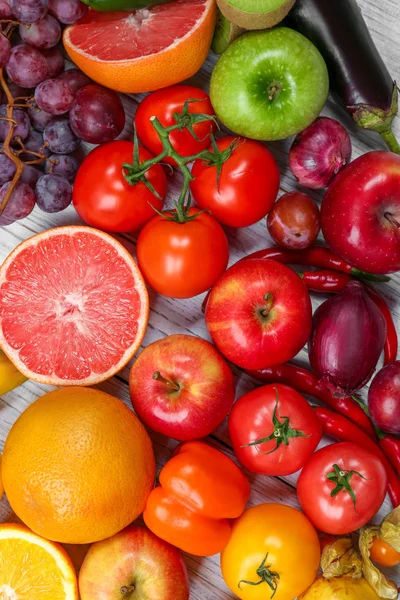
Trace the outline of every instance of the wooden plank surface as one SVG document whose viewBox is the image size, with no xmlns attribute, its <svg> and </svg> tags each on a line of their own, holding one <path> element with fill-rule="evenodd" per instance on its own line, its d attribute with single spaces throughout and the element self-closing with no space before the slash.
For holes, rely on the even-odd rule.
<svg viewBox="0 0 400 600">
<path fill-rule="evenodd" d="M 201 310 L 202 296 L 185 301 L 168 299 L 150 292 L 151 312 L 149 324 L 143 347 L 156 340 L 173 333 L 182 332 L 209 339 Z M 358 0 L 376 43 L 395 80 L 400 81 L 400 0 Z M 71 206 L 64 212 L 54 215 L 47 215 L 36 208 L 28 218 L 7 228 L 0 227 L 0 263 L 4 260 L 17 244 L 34 234 L 55 226 L 81 223 Z M 227 600 L 234 597 L 222 580 L 219 567 L 219 557 L 201 558 L 185 556 L 191 579 L 191 600 Z M 2 448 L 9 430 L 22 411 L 37 398 L 54 388 L 32 382 L 28 382 L 19 388 L 0 398 L 0 448 Z M 276 478 L 249 475 L 252 486 L 251 504 L 266 502 L 278 502 L 298 506 L 295 490 L 296 475 L 284 478 Z M 241 256 L 272 244 L 263 221 L 253 227 L 239 230 L 226 229 L 231 248 L 230 264 L 236 262 Z M 384 145 L 377 135 L 358 131 L 349 118 L 342 114 L 329 99 L 322 114 L 338 118 L 352 133 L 354 158 L 372 149 L 383 149 Z M 289 191 L 297 188 L 287 165 L 289 140 L 268 145 L 280 164 L 282 179 L 282 191 Z M 391 283 L 378 286 L 391 306 L 398 331 L 400 332 L 400 273 L 392 276 Z M 129 365 L 117 376 L 98 387 L 118 397 L 130 406 L 128 382 Z M 159 435 L 152 434 L 159 467 L 169 459 L 176 442 Z M 226 422 L 206 441 L 232 456 Z M 123 98 L 127 116 L 127 126 L 121 138 L 131 139 L 133 116 L 138 102 L 143 96 L 128 97 Z M 190 82 L 207 90 L 210 73 L 217 58 L 211 52 L 202 70 Z M 237 397 L 256 386 L 255 382 L 235 370 L 237 385 Z M 169 198 L 177 197 L 181 178 L 176 174 L 170 177 Z M 134 255 L 135 251 L 135 238 L 129 235 L 116 236 Z M 4 498 L 0 505 L 0 520 L 9 520 L 14 518 Z M 303 349 L 296 359 L 299 364 L 306 364 L 307 353 Z M 376 520 L 390 510 L 390 502 L 386 500 Z M 400 586 L 400 569 L 392 571 L 392 576 Z M 314 295 L 312 299 L 314 309 L 324 298 Z M 395 122 L 395 131 L 400 137 L 400 116 Z M 318 200 L 322 197 L 317 194 L 311 194 Z M 367 389 L 361 394 L 366 397 Z M 86 152 L 91 146 L 85 145 Z"/>
</svg>

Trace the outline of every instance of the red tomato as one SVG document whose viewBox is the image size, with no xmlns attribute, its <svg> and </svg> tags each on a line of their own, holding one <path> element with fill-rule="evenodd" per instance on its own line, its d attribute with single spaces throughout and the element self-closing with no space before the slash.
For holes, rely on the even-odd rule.
<svg viewBox="0 0 400 600">
<path fill-rule="evenodd" d="M 289 386 L 278 384 L 271 384 L 256 389 L 242 396 L 235 404 L 230 414 L 229 421 L 229 433 L 236 456 L 243 465 L 252 472 L 273 476 L 282 476 L 291 474 L 301 469 L 312 455 L 322 437 L 322 427 L 313 410 L 303 396 Z M 262 442 L 255 445 L 247 445 L 259 440 Z"/>
<path fill-rule="evenodd" d="M 161 153 L 163 149 L 159 137 L 150 121 L 151 116 L 156 116 L 164 127 L 175 125 L 174 113 L 181 113 L 184 107 L 185 102 L 191 99 L 199 100 L 199 102 L 190 102 L 189 107 L 189 113 L 200 113 L 210 115 L 215 114 L 208 95 L 199 88 L 187 85 L 175 85 L 152 93 L 139 104 L 135 117 L 135 123 L 138 136 L 143 145 L 155 155 Z M 169 138 L 174 149 L 182 156 L 189 156 L 194 155 L 207 148 L 210 142 L 210 132 L 216 130 L 216 125 L 214 121 L 205 121 L 192 126 L 198 140 L 196 140 L 187 129 L 172 131 Z M 163 161 L 174 166 L 176 162 L 168 157 Z"/>
<path fill-rule="evenodd" d="M 193 220 L 183 223 L 168 220 L 160 216 L 156 216 L 144 227 L 139 236 L 137 244 L 137 256 L 141 272 L 147 281 L 156 292 L 174 298 L 187 298 L 195 296 L 209 289 L 226 269 L 229 257 L 229 250 L 227 238 L 220 224 L 207 213 L 202 213 Z M 197 208 L 190 208 L 189 216 L 199 212 Z M 176 211 L 166 211 L 165 216 L 174 216 Z"/>
<path fill-rule="evenodd" d="M 387 486 L 387 477 L 385 469 L 381 461 L 375 455 L 355 444 L 345 442 L 332 444 L 316 452 L 303 469 L 300 475 L 297 486 L 297 492 L 300 503 L 304 511 L 317 529 L 333 535 L 338 535 L 350 533 L 363 526 L 373 517 L 380 508 L 385 497 Z"/>
<path fill-rule="evenodd" d="M 97 147 L 85 158 L 76 176 L 73 192 L 73 201 L 75 208 L 79 215 L 86 223 L 104 231 L 115 232 L 129 232 L 138 230 L 156 214 L 152 206 L 158 210 L 162 209 L 163 203 L 141 182 L 131 185 L 124 179 L 122 165 L 126 163 L 132 163 L 133 158 L 134 144 L 128 141 L 113 141 Z M 155 165 L 145 175 L 161 198 L 165 199 L 167 187 L 167 181 L 162 165 Z M 139 156 L 142 161 L 153 157 L 145 148 L 139 148 Z"/>
<path fill-rule="evenodd" d="M 222 166 L 219 181 L 217 179 L 217 167 L 208 164 L 200 159 L 196 160 L 193 166 L 192 174 L 195 178 L 191 183 L 191 190 L 196 203 L 200 208 L 210 210 L 213 216 L 223 224 L 233 227 L 243 227 L 250 226 L 266 216 L 271 209 L 275 201 L 279 190 L 280 180 L 280 172 L 276 161 L 271 153 L 261 142 L 230 136 L 216 141 L 220 152 L 225 150 L 237 139 L 237 145 L 230 157 Z"/>
</svg>

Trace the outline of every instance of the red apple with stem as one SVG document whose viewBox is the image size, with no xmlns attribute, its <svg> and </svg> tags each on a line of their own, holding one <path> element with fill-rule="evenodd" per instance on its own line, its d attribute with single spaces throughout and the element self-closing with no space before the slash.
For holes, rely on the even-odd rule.
<svg viewBox="0 0 400 600">
<path fill-rule="evenodd" d="M 294 357 L 310 338 L 312 323 L 312 312 L 309 294 L 304 284 L 298 275 L 288 267 L 272 260 L 258 259 L 248 259 L 237 263 L 228 269 L 220 278 L 212 289 L 205 310 L 206 325 L 216 346 L 227 359 L 240 367 L 247 369 L 260 369 L 286 362 Z"/>
<path fill-rule="evenodd" d="M 321 214 L 322 228 L 325 239 L 331 250 L 355 267 L 370 273 L 390 273 L 400 270 L 400 156 L 386 151 L 374 151 L 361 156 L 348 165 L 334 180 L 328 189 L 322 204 Z"/>
<path fill-rule="evenodd" d="M 233 375 L 227 363 L 211 343 L 195 336 L 179 334 L 166 337 L 151 344 L 144 349 L 133 365 L 130 375 L 130 391 L 133 407 L 141 420 L 152 429 L 169 437 L 182 441 L 198 439 L 205 437 L 214 431 L 226 417 L 232 406 L 235 395 L 235 387 Z"/>
<path fill-rule="evenodd" d="M 91 546 L 81 568 L 79 575 L 79 588 L 81 600 L 188 600 L 190 592 L 187 570 L 179 550 L 156 536 L 146 528 L 132 525 L 115 535 Z"/>
</svg>

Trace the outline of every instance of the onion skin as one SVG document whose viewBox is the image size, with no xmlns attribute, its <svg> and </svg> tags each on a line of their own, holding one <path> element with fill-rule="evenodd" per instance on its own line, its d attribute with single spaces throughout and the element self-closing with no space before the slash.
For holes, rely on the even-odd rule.
<svg viewBox="0 0 400 600">
<path fill-rule="evenodd" d="M 349 577 L 342 576 L 329 579 L 319 577 L 306 592 L 299 597 L 298 600 L 382 600 L 364 578 L 358 579 L 353 579 Z"/>
<path fill-rule="evenodd" d="M 352 280 L 346 287 L 342 293 L 326 301 L 315 311 L 313 321 L 313 330 L 309 344 L 309 355 L 312 368 L 320 378 L 320 386 L 328 388 L 336 397 L 343 397 L 350 396 L 363 387 L 372 376 L 384 347 L 386 336 L 386 322 L 380 310 L 368 295 L 362 283 Z"/>
<path fill-rule="evenodd" d="M 344 168 L 351 160 L 352 148 L 350 136 L 344 127 L 336 120 L 321 116 L 295 138 L 289 154 L 289 165 L 292 172 L 300 184 L 311 189 L 321 189 L 326 188 L 340 170 Z"/>
</svg>

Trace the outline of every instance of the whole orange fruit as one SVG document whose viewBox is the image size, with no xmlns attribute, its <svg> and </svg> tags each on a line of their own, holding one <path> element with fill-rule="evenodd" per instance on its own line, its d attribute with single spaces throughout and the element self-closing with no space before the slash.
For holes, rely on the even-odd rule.
<svg viewBox="0 0 400 600">
<path fill-rule="evenodd" d="M 79 387 L 66 387 L 45 395 L 32 404 L 18 419 L 10 431 L 4 448 L 2 472 L 5 490 L 11 506 L 20 519 L 36 533 L 51 540 L 71 544 L 91 543 L 114 535 L 138 517 L 143 510 L 155 478 L 155 462 L 151 440 L 135 414 L 117 398 L 95 389 Z"/>
</svg>

